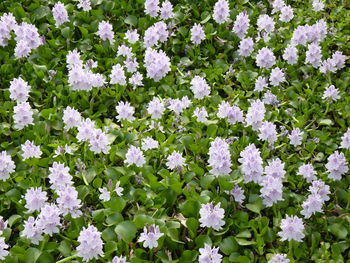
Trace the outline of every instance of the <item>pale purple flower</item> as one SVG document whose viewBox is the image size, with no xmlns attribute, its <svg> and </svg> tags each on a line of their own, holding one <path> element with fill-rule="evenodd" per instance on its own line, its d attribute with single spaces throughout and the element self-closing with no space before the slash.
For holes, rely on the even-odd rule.
<svg viewBox="0 0 350 263">
<path fill-rule="evenodd" d="M 170 61 L 169 57 L 165 54 L 165 52 L 161 50 L 157 51 L 150 48 L 147 48 L 146 52 L 145 53 L 145 60 L 144 60 L 147 73 L 147 76 L 157 82 L 161 80 L 170 70 Z"/>
<path fill-rule="evenodd" d="M 266 104 L 270 105 L 277 106 L 279 102 L 276 95 L 275 95 L 269 91 L 266 91 L 264 94 L 263 99 L 263 103 Z"/>
<path fill-rule="evenodd" d="M 275 65 L 276 61 L 276 58 L 271 50 L 271 49 L 264 47 L 258 51 L 258 53 L 256 57 L 256 63 L 259 68 L 263 68 L 268 69 Z"/>
<path fill-rule="evenodd" d="M 137 58 L 134 58 L 128 57 L 124 63 L 127 70 L 127 72 L 132 73 L 136 72 L 139 66 L 139 64 L 136 59 Z"/>
<path fill-rule="evenodd" d="M 335 66 L 335 67 L 337 70 L 342 69 L 345 65 L 346 56 L 341 52 L 340 51 L 336 51 L 332 56 L 332 62 Z"/>
<path fill-rule="evenodd" d="M 6 151 L 2 151 L 1 153 L 0 151 L 0 180 L 5 181 L 6 181 L 15 170 L 16 167 L 14 161 L 12 160 L 10 155 L 8 155 Z"/>
<path fill-rule="evenodd" d="M 274 14 L 282 10 L 282 9 L 285 5 L 285 4 L 284 0 L 274 0 L 272 3 L 273 11 L 272 9 L 272 14 Z"/>
<path fill-rule="evenodd" d="M 116 118 L 118 121 L 125 120 L 131 122 L 136 119 L 135 118 L 133 115 L 135 111 L 135 107 L 131 106 L 129 102 L 126 102 L 120 101 L 116 107 L 116 110 L 118 114 Z"/>
<path fill-rule="evenodd" d="M 277 136 L 276 127 L 273 123 L 266 121 L 264 121 L 260 127 L 259 130 L 259 139 L 265 141 L 266 141 L 270 144 L 272 144 L 277 140 Z"/>
<path fill-rule="evenodd" d="M 204 248 L 200 248 L 199 251 L 200 254 L 198 259 L 199 263 L 221 263 L 222 261 L 222 255 L 219 254 L 219 247 L 213 247 L 213 248 L 207 244 L 204 244 Z"/>
<path fill-rule="evenodd" d="M 260 189 L 261 195 L 259 195 L 263 198 L 263 202 L 267 207 L 271 207 L 273 204 L 278 202 L 279 201 L 283 200 L 282 194 L 283 192 L 283 186 L 281 178 L 277 177 L 274 177 L 270 175 L 268 175 L 263 177 L 260 183 L 260 185 L 263 187 Z"/>
<path fill-rule="evenodd" d="M 166 20 L 172 18 L 174 14 L 173 13 L 173 6 L 170 1 L 167 0 L 163 2 L 161 7 L 160 10 L 160 18 L 164 20 Z"/>
<path fill-rule="evenodd" d="M 146 248 L 150 248 L 150 249 L 159 247 L 158 246 L 158 240 L 161 236 L 165 235 L 164 234 L 160 232 L 159 226 L 153 224 L 147 227 L 145 225 L 143 232 L 140 236 L 138 240 L 138 242 L 144 242 L 143 245 Z"/>
<path fill-rule="evenodd" d="M 42 228 L 38 226 L 38 221 L 32 216 L 30 216 L 27 221 L 24 221 L 24 229 L 22 233 L 23 236 L 30 240 L 32 244 L 38 245 L 41 240 L 43 240 L 43 230 Z"/>
<path fill-rule="evenodd" d="M 123 197 L 123 193 L 122 193 L 124 190 L 124 188 L 120 186 L 120 182 L 119 180 L 116 184 L 115 189 L 116 194 L 121 197 L 122 195 Z"/>
<path fill-rule="evenodd" d="M 59 189 L 67 185 L 71 185 L 73 184 L 72 180 L 72 176 L 69 173 L 69 168 L 67 167 L 63 164 L 56 162 L 55 161 L 49 169 L 50 172 L 48 176 L 50 185 L 51 184 L 51 189 Z"/>
<path fill-rule="evenodd" d="M 193 115 L 196 117 L 198 122 L 205 123 L 207 120 L 208 114 L 205 108 L 203 107 L 197 107 L 194 111 Z"/>
<path fill-rule="evenodd" d="M 17 43 L 15 49 L 15 57 L 20 58 L 26 57 L 30 54 L 31 50 L 35 49 L 41 45 L 43 43 L 41 38 L 35 25 L 29 24 L 25 22 L 23 22 L 19 25 L 14 27 L 14 31 L 16 36 L 15 39 Z"/>
<path fill-rule="evenodd" d="M 5 239 L 4 237 L 0 237 L 0 260 L 4 260 L 7 256 L 10 253 L 7 250 L 9 247 L 10 246 L 5 243 Z"/>
<path fill-rule="evenodd" d="M 325 100 L 335 101 L 339 99 L 340 99 L 339 90 L 333 85 L 331 85 L 324 91 L 322 99 L 323 98 Z"/>
<path fill-rule="evenodd" d="M 158 41 L 159 41 L 159 37 L 157 29 L 155 26 L 151 26 L 145 31 L 144 38 L 144 46 L 147 48 L 152 47 L 156 45 L 157 45 Z"/>
<path fill-rule="evenodd" d="M 151 114 L 151 118 L 156 120 L 161 118 L 163 113 L 165 109 L 164 103 L 161 102 L 159 98 L 155 97 L 153 97 L 152 101 L 149 102 L 147 109 L 148 113 Z"/>
<path fill-rule="evenodd" d="M 72 50 L 74 51 L 68 51 L 68 53 L 66 57 L 66 61 L 68 65 L 67 66 L 68 69 L 72 69 L 74 67 L 80 68 L 83 67 L 83 61 L 81 59 L 81 55 L 77 49 Z"/>
<path fill-rule="evenodd" d="M 300 166 L 298 170 L 298 174 L 303 176 L 304 179 L 306 179 L 306 181 L 310 183 L 311 182 L 317 179 L 316 175 L 316 171 L 315 171 L 313 166 L 311 165 L 313 164 L 305 164 L 301 166 Z"/>
<path fill-rule="evenodd" d="M 59 197 L 56 199 L 60 213 L 64 216 L 68 214 L 69 214 L 74 218 L 80 217 L 83 213 L 79 210 L 81 207 L 81 200 L 78 199 L 78 193 L 75 188 L 69 185 L 66 185 L 57 191 Z"/>
<path fill-rule="evenodd" d="M 294 128 L 288 136 L 288 137 L 290 140 L 290 144 L 296 147 L 297 146 L 301 145 L 302 143 L 302 137 L 304 133 L 298 128 Z"/>
<path fill-rule="evenodd" d="M 8 40 L 11 39 L 11 32 L 15 27 L 17 24 L 16 20 L 12 13 L 4 13 L 0 18 L 0 46 L 4 47 L 8 45 Z"/>
<path fill-rule="evenodd" d="M 77 138 L 79 142 L 84 141 L 89 141 L 92 137 L 95 130 L 94 125 L 95 127 L 95 123 L 90 119 L 88 118 L 82 121 L 81 122 L 78 127 L 78 131 Z"/>
<path fill-rule="evenodd" d="M 266 78 L 261 76 L 260 76 L 256 79 L 255 84 L 254 91 L 260 91 L 258 92 L 265 90 L 263 89 L 268 88 L 268 83 Z"/>
<path fill-rule="evenodd" d="M 229 4 L 227 0 L 219 0 L 215 3 L 214 8 L 213 18 L 217 23 L 221 24 L 227 21 L 228 19 L 230 10 L 229 9 Z"/>
<path fill-rule="evenodd" d="M 157 141 L 150 137 L 147 137 L 142 140 L 142 144 L 141 149 L 145 151 L 152 149 L 156 149 L 159 148 L 159 144 L 158 141 Z"/>
<path fill-rule="evenodd" d="M 265 116 L 265 112 L 266 110 L 263 102 L 258 99 L 259 100 L 252 101 L 247 113 L 246 118 L 247 127 L 248 126 L 252 126 L 253 130 L 259 130 L 260 127 Z"/>
<path fill-rule="evenodd" d="M 118 45 L 117 56 L 123 56 L 129 58 L 133 57 L 132 48 L 127 46 L 128 45 L 123 44 L 119 46 Z"/>
<path fill-rule="evenodd" d="M 239 50 L 238 51 L 239 55 L 245 57 L 250 56 L 254 49 L 254 43 L 252 38 L 250 37 L 246 38 L 241 39 L 239 46 Z"/>
<path fill-rule="evenodd" d="M 275 23 L 272 17 L 271 17 L 266 14 L 264 14 L 259 16 L 257 22 L 258 30 L 260 31 L 264 31 L 269 34 L 270 33 L 275 30 Z"/>
<path fill-rule="evenodd" d="M 241 205 L 242 205 L 245 198 L 244 191 L 240 186 L 236 185 L 235 185 L 231 191 L 230 192 L 230 193 L 233 197 L 235 201 Z"/>
<path fill-rule="evenodd" d="M 285 254 L 274 254 L 272 258 L 267 262 L 269 263 L 290 263 L 290 261 Z"/>
<path fill-rule="evenodd" d="M 186 158 L 183 158 L 182 154 L 176 151 L 173 151 L 167 158 L 166 167 L 167 165 L 168 169 L 174 170 L 178 168 L 183 166 L 185 163 Z"/>
<path fill-rule="evenodd" d="M 243 117 L 243 112 L 239 107 L 234 105 L 232 106 L 230 106 L 230 104 L 224 101 L 222 101 L 219 106 L 218 112 L 217 115 L 220 118 L 227 118 L 229 123 L 232 124 L 234 124 L 238 122 L 243 122 L 244 118 Z"/>
<path fill-rule="evenodd" d="M 314 214 L 317 212 L 323 213 L 322 207 L 324 202 L 323 201 L 321 197 L 317 194 L 310 194 L 307 199 L 303 202 L 302 206 L 303 210 L 300 213 L 306 218 L 310 218 L 312 214 Z"/>
<path fill-rule="evenodd" d="M 345 132 L 341 138 L 341 143 L 340 148 L 344 148 L 345 149 L 350 150 L 350 128 L 347 128 L 349 129 Z"/>
<path fill-rule="evenodd" d="M 60 215 L 61 213 L 58 207 L 54 204 L 45 204 L 41 209 L 41 210 L 36 223 L 38 227 L 38 228 L 42 229 L 43 233 L 47 234 L 51 236 L 55 233 L 59 233 L 59 227 L 61 226 L 60 219 Z"/>
<path fill-rule="evenodd" d="M 241 163 L 241 169 L 243 174 L 243 178 L 245 183 L 248 183 L 252 181 L 258 183 L 262 180 L 261 179 L 263 172 L 263 166 L 262 168 L 263 161 L 260 155 L 260 151 L 259 151 L 254 144 L 249 144 L 244 150 L 240 152 L 240 157 L 242 157 L 237 160 Z"/>
<path fill-rule="evenodd" d="M 308 45 L 308 49 L 306 52 L 306 56 L 305 63 L 308 64 L 308 63 L 312 65 L 314 68 L 318 68 L 320 66 L 322 57 L 321 49 L 319 45 L 320 44 L 312 43 Z"/>
<path fill-rule="evenodd" d="M 33 145 L 35 144 L 33 143 L 28 140 L 23 144 L 21 145 L 21 149 L 23 152 L 22 156 L 23 160 L 25 160 L 31 158 L 40 158 L 42 151 L 40 150 L 40 146 Z"/>
<path fill-rule="evenodd" d="M 98 189 L 101 194 L 99 195 L 99 199 L 103 201 L 104 202 L 105 202 L 109 201 L 111 197 L 110 195 L 110 191 L 105 187 L 101 188 Z"/>
<path fill-rule="evenodd" d="M 100 255 L 101 257 L 104 255 L 103 250 L 103 242 L 101 238 L 102 233 L 98 231 L 96 227 L 95 227 L 91 225 L 86 228 L 84 226 L 80 233 L 78 238 L 79 246 L 75 249 L 77 249 L 77 255 L 82 258 L 83 258 L 83 261 L 90 261 L 95 258 L 96 260 Z"/>
<path fill-rule="evenodd" d="M 285 6 L 281 9 L 281 13 L 279 17 L 279 20 L 283 22 L 288 22 L 292 20 L 294 16 L 293 11 L 293 10 L 290 5 L 286 6 Z"/>
<path fill-rule="evenodd" d="M 298 59 L 298 55 L 297 52 L 298 52 L 297 48 L 293 45 L 288 45 L 286 49 L 284 51 L 283 55 L 283 59 L 286 60 L 289 65 L 294 65 L 296 64 Z"/>
<path fill-rule="evenodd" d="M 214 206 L 213 203 L 208 203 L 206 204 L 202 204 L 200 209 L 199 212 L 200 216 L 199 220 L 201 228 L 202 227 L 210 227 L 217 231 L 221 230 L 224 224 L 225 224 L 224 217 L 224 213 L 225 213 L 224 209 L 220 208 L 220 203 Z"/>
<path fill-rule="evenodd" d="M 18 103 L 14 108 L 14 117 L 13 115 L 15 125 L 14 126 L 15 129 L 21 130 L 29 125 L 32 125 L 33 123 L 33 111 L 31 108 L 29 103 L 27 102 L 20 102 L 22 103 Z"/>
<path fill-rule="evenodd" d="M 208 161 L 209 165 L 212 169 L 211 168 L 210 173 L 216 177 L 220 175 L 227 175 L 232 171 L 231 167 L 232 165 L 230 153 L 229 149 L 229 145 L 222 139 L 218 137 L 213 141 L 212 140 L 211 145 L 209 149 L 209 157 Z"/>
<path fill-rule="evenodd" d="M 284 169 L 284 163 L 278 158 L 276 158 L 271 161 L 269 161 L 267 166 L 265 168 L 265 174 L 274 178 L 283 179 L 286 173 L 286 172 Z"/>
<path fill-rule="evenodd" d="M 91 0 L 79 0 L 79 2 L 77 6 L 79 7 L 77 8 L 81 8 L 84 10 L 82 11 L 87 11 L 91 10 Z"/>
<path fill-rule="evenodd" d="M 279 83 L 285 82 L 285 74 L 279 67 L 275 67 L 277 68 L 272 69 L 269 80 L 271 85 L 274 86 L 278 86 L 281 84 Z"/>
<path fill-rule="evenodd" d="M 129 83 L 135 88 L 137 87 L 135 86 L 143 86 L 143 75 L 141 73 L 137 72 L 133 74 L 129 79 Z"/>
<path fill-rule="evenodd" d="M 313 0 L 312 4 L 313 8 L 314 11 L 317 12 L 322 11 L 324 8 L 324 4 L 322 0 Z"/>
<path fill-rule="evenodd" d="M 26 202 L 25 208 L 27 208 L 29 213 L 31 213 L 35 211 L 40 211 L 41 209 L 45 204 L 48 199 L 46 191 L 42 191 L 42 189 L 41 187 L 37 188 L 33 187 L 29 189 L 28 189 L 24 197 L 24 198 Z"/>
<path fill-rule="evenodd" d="M 194 94 L 194 98 L 198 99 L 202 99 L 210 95 L 210 88 L 205 79 L 199 76 L 195 76 L 191 81 L 191 86 L 190 88 Z"/>
<path fill-rule="evenodd" d="M 327 185 L 321 180 L 316 180 L 314 181 L 313 181 L 311 186 L 309 186 L 309 189 L 308 189 L 311 194 L 319 195 L 324 202 L 329 200 L 330 198 L 327 196 L 331 193 L 330 191 L 330 187 Z"/>
<path fill-rule="evenodd" d="M 60 2 L 57 2 L 54 6 L 52 10 L 53 15 L 55 20 L 55 24 L 57 28 L 58 27 L 62 24 L 69 21 L 67 9 L 66 11 L 64 4 Z"/>
<path fill-rule="evenodd" d="M 14 78 L 10 83 L 10 89 L 9 87 L 10 94 L 10 98 L 18 102 L 26 102 L 29 96 L 30 87 L 26 81 L 25 81 L 20 77 L 18 78 Z"/>
<path fill-rule="evenodd" d="M 125 157 L 126 157 L 126 160 L 124 161 L 127 166 L 134 164 L 138 167 L 142 167 L 146 162 L 145 158 L 140 148 L 131 145 L 128 150 Z"/>
<path fill-rule="evenodd" d="M 278 232 L 278 234 L 281 238 L 281 241 L 289 240 L 294 240 L 298 242 L 301 242 L 305 235 L 304 234 L 304 225 L 302 219 L 296 216 L 291 216 L 287 215 L 286 218 L 281 220 L 281 224 L 280 226 L 282 230 L 283 231 Z"/>
<path fill-rule="evenodd" d="M 235 20 L 233 28 L 233 32 L 241 39 L 245 38 L 245 36 L 249 27 L 249 23 L 250 21 L 248 15 L 244 10 L 243 12 L 239 13 Z"/>
<path fill-rule="evenodd" d="M 195 23 L 193 27 L 191 29 L 191 41 L 194 43 L 192 44 L 198 45 L 204 40 L 206 36 L 205 35 L 202 25 Z"/>
<path fill-rule="evenodd" d="M 126 84 L 126 78 L 125 73 L 123 68 L 124 67 L 119 64 L 117 64 L 113 66 L 112 69 L 110 76 L 110 84 L 118 84 L 122 86 L 125 86 Z"/>
<path fill-rule="evenodd" d="M 95 129 L 89 141 L 90 150 L 96 154 L 102 153 L 107 154 L 108 154 L 111 147 L 110 147 L 107 136 L 101 129 Z"/>
<path fill-rule="evenodd" d="M 145 13 L 151 16 L 152 17 L 157 17 L 160 8 L 159 7 L 159 0 L 146 0 L 145 3 Z"/>
<path fill-rule="evenodd" d="M 321 64 L 319 68 L 319 69 L 321 73 L 325 73 L 332 72 L 333 73 L 337 71 L 337 69 L 333 60 L 331 59 L 333 58 L 329 58 L 321 62 Z"/>
<path fill-rule="evenodd" d="M 120 257 L 116 256 L 112 259 L 112 263 L 129 263 L 126 258 L 127 257 Z"/>
<path fill-rule="evenodd" d="M 191 100 L 189 100 L 187 96 L 185 96 L 181 99 L 170 99 L 168 100 L 170 105 L 167 107 L 171 110 L 177 115 L 181 114 L 183 111 L 191 105 Z"/>
<path fill-rule="evenodd" d="M 63 112 L 63 121 L 65 125 L 65 129 L 68 130 L 74 127 L 79 127 L 82 121 L 82 117 L 80 113 L 76 110 L 75 109 L 68 106 Z"/>
<path fill-rule="evenodd" d="M 128 30 L 125 35 L 125 38 L 123 39 L 127 39 L 128 42 L 132 44 L 136 43 L 139 39 L 139 34 L 138 34 L 136 29 L 134 30 Z"/>
<path fill-rule="evenodd" d="M 333 154 L 328 157 L 328 161 L 326 165 L 327 171 L 329 175 L 327 176 L 331 179 L 335 181 L 337 181 L 341 180 L 342 175 L 343 175 L 348 172 L 349 169 L 347 165 L 346 159 L 343 153 L 339 153 L 338 151 L 335 151 Z"/>
</svg>

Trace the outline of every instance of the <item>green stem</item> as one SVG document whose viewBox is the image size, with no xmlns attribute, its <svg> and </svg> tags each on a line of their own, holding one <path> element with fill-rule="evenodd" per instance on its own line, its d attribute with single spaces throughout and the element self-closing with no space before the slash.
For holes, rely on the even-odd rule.
<svg viewBox="0 0 350 263">
<path fill-rule="evenodd" d="M 70 256 L 61 260 L 60 260 L 55 263 L 62 263 L 66 262 L 70 260 L 78 257 L 78 255 L 72 255 L 74 256 Z"/>
<path fill-rule="evenodd" d="M 290 240 L 289 243 L 289 249 L 288 254 L 292 259 L 293 257 L 293 240 Z"/>
</svg>

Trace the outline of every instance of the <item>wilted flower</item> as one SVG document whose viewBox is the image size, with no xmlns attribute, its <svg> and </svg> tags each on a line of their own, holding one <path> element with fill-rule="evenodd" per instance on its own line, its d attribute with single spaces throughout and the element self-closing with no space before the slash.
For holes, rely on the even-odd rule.
<svg viewBox="0 0 350 263">
<path fill-rule="evenodd" d="M 220 203 L 219 203 L 215 206 L 211 203 L 206 203 L 208 204 L 203 204 L 201 205 L 201 209 L 199 210 L 200 216 L 199 222 L 201 223 L 200 226 L 203 227 L 210 227 L 217 231 L 221 230 L 223 225 L 225 224 L 225 221 L 223 220 L 224 216 L 224 209 L 220 208 Z"/>
<path fill-rule="evenodd" d="M 208 161 L 209 165 L 212 169 L 209 172 L 215 176 L 223 175 L 227 175 L 232 171 L 230 167 L 232 165 L 230 153 L 229 149 L 229 145 L 222 139 L 218 137 L 212 142 L 211 141 L 211 145 L 209 149 L 209 157 Z"/>
<path fill-rule="evenodd" d="M 227 21 L 229 16 L 229 4 L 227 0 L 219 0 L 215 3 L 214 7 L 214 11 L 213 18 L 217 23 L 221 24 Z"/>
<path fill-rule="evenodd" d="M 146 248 L 150 248 L 150 249 L 158 247 L 158 240 L 161 236 L 165 235 L 164 234 L 160 232 L 159 226 L 153 224 L 148 227 L 145 226 L 143 232 L 138 240 L 138 242 L 144 242 L 143 245 Z"/>
<path fill-rule="evenodd" d="M 55 20 L 55 24 L 57 28 L 58 27 L 62 24 L 68 21 L 69 21 L 67 10 L 65 8 L 64 4 L 60 2 L 57 2 L 54 6 L 52 10 L 53 15 Z"/>
<path fill-rule="evenodd" d="M 281 241 L 289 240 L 294 240 L 298 242 L 302 242 L 302 240 L 304 237 L 304 225 L 302 219 L 296 216 L 291 216 L 287 215 L 286 218 L 281 220 L 281 224 L 280 226 L 282 230 L 283 231 L 278 232 L 278 234 L 281 238 Z"/>
<path fill-rule="evenodd" d="M 77 254 L 78 256 L 83 258 L 83 261 L 89 261 L 93 259 L 94 258 L 98 259 L 98 256 L 102 256 L 104 255 L 103 250 L 103 242 L 101 238 L 101 232 L 98 231 L 96 227 L 95 227 L 91 225 L 86 228 L 84 226 L 79 235 L 78 240 L 80 244 L 76 249 L 77 249 Z"/>
<path fill-rule="evenodd" d="M 35 211 L 40 211 L 41 209 L 45 204 L 48 199 L 47 194 L 45 191 L 42 191 L 41 187 L 37 188 L 31 187 L 33 188 L 28 189 L 24 197 L 24 198 L 26 202 L 25 208 L 27 208 L 29 213 L 31 213 Z"/>
<path fill-rule="evenodd" d="M 124 161 L 128 167 L 133 164 L 134 164 L 138 167 L 142 167 L 146 162 L 146 161 L 140 148 L 131 145 L 128 150 L 126 154 L 126 160 Z"/>
<path fill-rule="evenodd" d="M 338 151 L 335 151 L 333 154 L 328 157 L 328 162 L 326 165 L 327 171 L 329 175 L 328 177 L 333 180 L 337 181 L 341 180 L 341 176 L 346 173 L 347 173 L 349 169 L 347 165 L 345 157 L 343 153 L 339 153 Z"/>
<path fill-rule="evenodd" d="M 176 151 L 174 151 L 167 157 L 167 161 L 166 164 L 168 168 L 168 169 L 175 170 L 175 169 L 183 166 L 185 162 L 185 158 L 182 157 L 182 154 Z"/>
<path fill-rule="evenodd" d="M 298 174 L 304 176 L 302 177 L 308 181 L 309 183 L 317 179 L 316 174 L 316 172 L 313 167 L 312 164 L 305 164 L 301 166 L 300 165 L 298 172 Z"/>
<path fill-rule="evenodd" d="M 207 244 L 204 244 L 204 248 L 200 248 L 199 250 L 200 254 L 198 259 L 199 263 L 221 263 L 222 261 L 222 255 L 221 255 L 218 253 L 219 249 L 219 247 L 215 247 L 211 248 L 212 247 Z"/>
<path fill-rule="evenodd" d="M 193 44 L 197 45 L 201 43 L 201 41 L 205 39 L 205 34 L 203 28 L 200 24 L 196 24 L 196 22 L 193 27 L 191 29 L 191 40 L 193 43 Z"/>
</svg>

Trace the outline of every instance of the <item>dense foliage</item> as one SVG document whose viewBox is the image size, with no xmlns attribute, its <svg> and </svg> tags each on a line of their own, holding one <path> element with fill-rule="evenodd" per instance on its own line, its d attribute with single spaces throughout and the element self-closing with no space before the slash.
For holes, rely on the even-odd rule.
<svg viewBox="0 0 350 263">
<path fill-rule="evenodd" d="M 347 66 L 350 47 L 350 13 L 347 1 L 292 1 L 259 1 L 139 0 L 90 0 L 61 0 L 62 4 L 52 0 L 1 0 L 0 5 L 0 180 L 0 256 L 1 262 L 131 262 L 350 262 L 350 173 L 347 165 L 350 160 L 350 72 Z"/>
</svg>

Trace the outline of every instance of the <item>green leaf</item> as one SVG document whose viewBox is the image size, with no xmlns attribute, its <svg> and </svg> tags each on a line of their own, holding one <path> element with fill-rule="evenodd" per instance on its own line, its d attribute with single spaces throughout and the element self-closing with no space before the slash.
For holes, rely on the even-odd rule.
<svg viewBox="0 0 350 263">
<path fill-rule="evenodd" d="M 346 238 L 348 234 L 348 230 L 342 225 L 338 223 L 337 223 L 330 225 L 328 228 L 329 231 L 340 239 L 344 239 Z"/>
<path fill-rule="evenodd" d="M 119 223 L 115 228 L 115 232 L 121 239 L 127 243 L 128 243 L 134 239 L 136 237 L 137 229 L 134 224 L 130 221 L 126 221 Z"/>
<path fill-rule="evenodd" d="M 28 263 L 33 263 L 37 262 L 37 261 L 41 254 L 41 251 L 39 249 L 35 248 L 30 247 L 32 248 L 27 249 L 25 256 L 25 262 Z"/>
<path fill-rule="evenodd" d="M 137 22 L 138 20 L 136 16 L 130 15 L 124 20 L 125 23 L 130 25 L 137 26 Z"/>
</svg>

